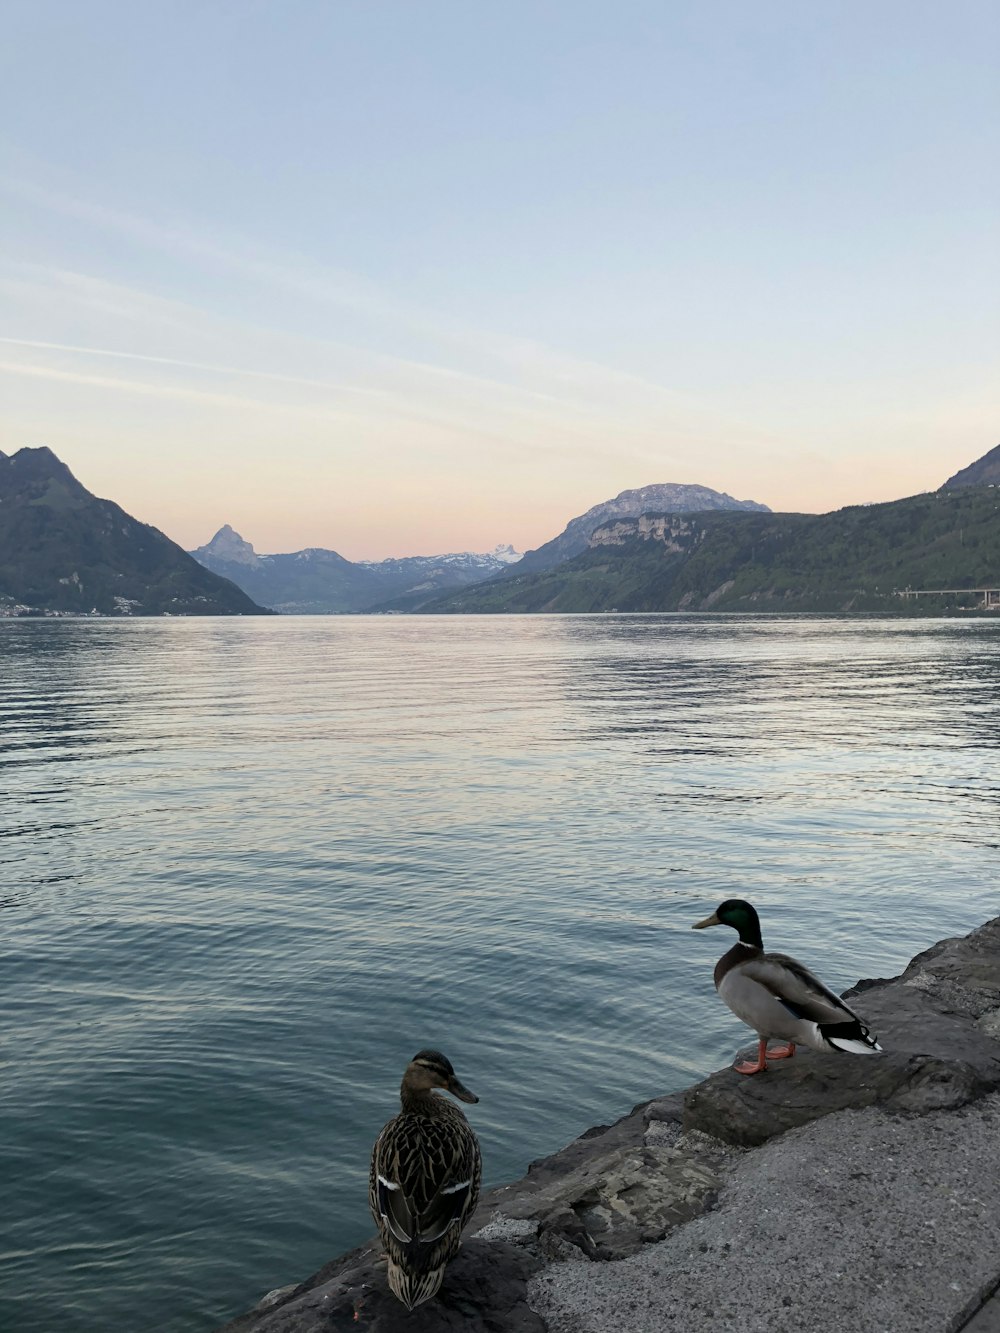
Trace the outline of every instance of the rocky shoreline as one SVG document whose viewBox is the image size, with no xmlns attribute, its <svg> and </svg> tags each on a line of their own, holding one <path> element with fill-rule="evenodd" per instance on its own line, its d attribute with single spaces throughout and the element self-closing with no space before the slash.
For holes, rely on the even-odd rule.
<svg viewBox="0 0 1000 1333">
<path fill-rule="evenodd" d="M 848 995 L 863 993 L 862 1011 L 887 1048 L 883 1057 L 825 1057 L 804 1051 L 751 1079 L 725 1069 L 682 1092 L 643 1103 L 616 1124 L 594 1128 L 554 1155 L 532 1164 L 523 1180 L 485 1194 L 437 1299 L 408 1313 L 389 1293 L 375 1242 L 334 1260 L 304 1282 L 272 1292 L 252 1311 L 228 1323 L 220 1333 L 318 1333 L 349 1328 L 378 1333 L 585 1333 L 731 1330 L 746 1333 L 1000 1333 L 1000 921 L 999 916 L 965 937 L 941 942 L 914 958 L 900 978 L 860 982 Z"/>
</svg>

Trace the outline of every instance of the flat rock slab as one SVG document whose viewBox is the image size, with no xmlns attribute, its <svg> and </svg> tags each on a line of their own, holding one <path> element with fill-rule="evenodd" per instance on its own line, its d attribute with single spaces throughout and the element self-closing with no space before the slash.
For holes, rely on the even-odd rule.
<svg viewBox="0 0 1000 1333">
<path fill-rule="evenodd" d="M 961 1328 L 995 1284 L 1000 1261 L 1000 1096 L 994 1095 L 962 1110 L 933 1112 L 919 1118 L 895 1116 L 877 1109 L 837 1113 L 739 1156 L 721 1192 L 718 1209 L 693 1221 L 636 1256 L 610 1265 L 577 1260 L 547 1267 L 529 1285 L 529 1299 L 545 1318 L 549 1333 L 604 1333 L 613 1328 L 634 1333 L 801 1333 L 947 1333 Z"/>
<path fill-rule="evenodd" d="M 721 1185 L 720 1167 L 726 1152 L 715 1140 L 667 1135 L 665 1143 L 657 1134 L 647 1131 L 643 1145 L 596 1161 L 591 1169 L 584 1169 L 563 1181 L 559 1190 L 550 1192 L 551 1205 L 541 1210 L 538 1195 L 531 1201 L 539 1220 L 537 1234 L 542 1251 L 555 1258 L 566 1256 L 568 1246 L 575 1246 L 590 1259 L 619 1259 L 637 1252 L 647 1244 L 660 1239 L 675 1227 L 713 1206 Z"/>
</svg>

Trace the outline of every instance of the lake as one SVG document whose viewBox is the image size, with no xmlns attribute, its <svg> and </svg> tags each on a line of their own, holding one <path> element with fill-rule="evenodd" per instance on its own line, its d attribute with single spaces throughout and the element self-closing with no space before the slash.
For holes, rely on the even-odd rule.
<svg viewBox="0 0 1000 1333">
<path fill-rule="evenodd" d="M 203 1333 L 372 1234 L 365 1193 L 370 1144 L 394 1109 L 403 1066 L 421 1045 L 440 1046 L 481 1101 L 467 1112 L 482 1141 L 485 1184 L 502 1183 L 585 1129 L 723 1066 L 750 1035 L 715 997 L 711 969 L 732 933 L 689 930 L 726 896 L 747 896 L 760 907 L 766 944 L 793 952 L 836 988 L 898 972 L 915 952 L 996 914 L 1000 799 L 1000 621 L 624 614 L 587 617 L 396 617 L 0 621 L 0 949 L 5 982 L 0 1090 L 0 1326 L 12 1333 Z"/>
</svg>

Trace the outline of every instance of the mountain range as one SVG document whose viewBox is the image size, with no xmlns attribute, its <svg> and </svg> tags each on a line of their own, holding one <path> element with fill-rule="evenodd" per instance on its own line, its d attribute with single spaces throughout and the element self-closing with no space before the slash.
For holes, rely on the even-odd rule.
<svg viewBox="0 0 1000 1333">
<path fill-rule="evenodd" d="M 0 453 L 0 615 L 49 614 L 157 615 L 267 614 L 270 607 L 290 611 L 423 611 L 443 613 L 744 610 L 923 612 L 984 603 L 981 589 L 1000 586 L 1000 453 L 999 445 L 935 491 L 884 504 L 854 506 L 824 515 L 773 513 L 765 506 L 701 487 L 664 484 L 626 491 L 571 520 L 561 534 L 520 558 L 512 549 L 352 563 L 332 550 L 313 548 L 285 555 L 261 555 L 227 524 L 192 556 L 156 529 L 90 493 L 48 448 L 23 448 L 10 457 Z M 917 603 L 898 594 L 912 588 L 954 591 Z"/>
<path fill-rule="evenodd" d="M 657 611 L 876 611 L 893 614 L 983 605 L 982 588 L 1000 588 L 1000 492 L 992 479 L 1000 466 L 1000 446 L 947 481 L 941 490 L 886 503 L 851 507 L 823 515 L 733 512 L 651 513 L 604 522 L 591 532 L 584 550 L 563 563 L 533 572 L 514 566 L 508 579 L 494 581 L 430 602 L 424 610 L 437 613 Z M 954 590 L 936 597 L 902 598 L 907 589 Z"/>
<path fill-rule="evenodd" d="M 599 524 L 615 518 L 638 515 L 651 509 L 673 508 L 685 512 L 732 510 L 770 512 L 766 506 L 695 485 L 661 484 L 623 492 L 571 520 L 559 536 L 520 557 L 508 544 L 488 553 L 461 553 L 351 563 L 335 551 L 313 548 L 284 555 L 261 555 L 227 524 L 208 543 L 190 553 L 208 568 L 233 581 L 257 601 L 283 613 L 331 613 L 369 611 L 418 611 L 446 593 L 499 577 L 551 568 L 586 550 L 589 535 Z"/>
<path fill-rule="evenodd" d="M 11 456 L 0 453 L 0 616 L 63 613 L 115 615 L 170 615 L 268 614 L 238 587 L 208 571 L 156 528 L 138 521 L 113 502 L 93 496 L 48 447 L 24 448 Z"/>
<path fill-rule="evenodd" d="M 365 611 L 374 609 L 413 610 L 446 591 L 490 578 L 521 557 L 509 546 L 502 546 L 489 553 L 457 553 L 433 556 L 415 556 L 379 561 L 351 562 L 337 552 L 321 548 L 308 548 L 294 553 L 267 555 L 259 553 L 226 523 L 207 544 L 189 554 L 217 574 L 233 581 L 255 600 L 284 614 L 324 614 Z"/>
</svg>

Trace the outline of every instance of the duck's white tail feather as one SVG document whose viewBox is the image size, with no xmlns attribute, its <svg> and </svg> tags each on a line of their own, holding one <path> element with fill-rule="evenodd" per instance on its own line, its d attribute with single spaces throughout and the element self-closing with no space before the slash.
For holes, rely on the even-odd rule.
<svg viewBox="0 0 1000 1333">
<path fill-rule="evenodd" d="M 388 1262 L 388 1282 L 393 1294 L 410 1310 L 431 1298 L 436 1294 L 442 1283 L 446 1265 L 443 1264 L 436 1268 L 417 1273 L 407 1272 L 390 1258 Z"/>
<path fill-rule="evenodd" d="M 829 1044 L 837 1050 L 855 1054 L 869 1055 L 882 1052 L 883 1049 L 876 1039 L 872 1038 L 861 1039 L 837 1037 L 827 1037 Z"/>
<path fill-rule="evenodd" d="M 865 1024 L 855 1017 L 849 1021 L 838 1023 L 824 1023 L 818 1025 L 818 1031 L 824 1042 L 832 1049 L 848 1053 L 864 1055 L 878 1053 L 882 1051 L 876 1037 Z"/>
</svg>

